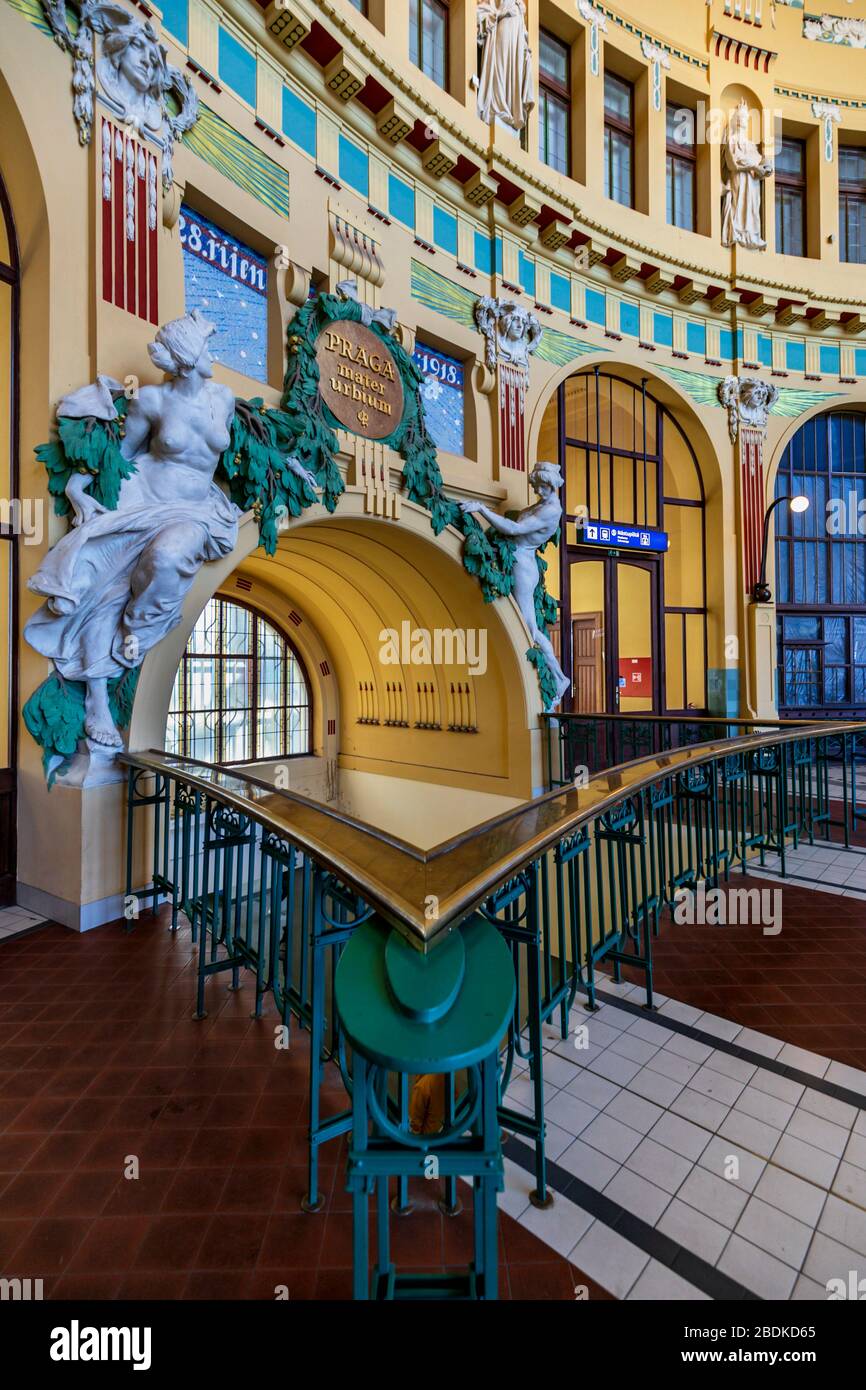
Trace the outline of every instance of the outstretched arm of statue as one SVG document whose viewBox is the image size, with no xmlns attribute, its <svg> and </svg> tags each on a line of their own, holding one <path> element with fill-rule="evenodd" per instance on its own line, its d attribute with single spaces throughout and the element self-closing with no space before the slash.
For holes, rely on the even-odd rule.
<svg viewBox="0 0 866 1390">
<path fill-rule="evenodd" d="M 107 508 L 86 493 L 93 481 L 94 475 L 88 472 L 73 472 L 65 488 L 65 493 L 72 506 L 74 514 L 72 524 L 79 527 L 93 516 L 105 512 Z"/>
<path fill-rule="evenodd" d="M 493 511 L 486 504 L 473 500 L 463 500 L 459 504 L 464 513 L 482 515 L 494 529 L 509 537 L 518 537 L 532 529 L 533 522 L 531 518 L 521 516 L 514 520 L 504 517 Z"/>
<path fill-rule="evenodd" d="M 307 469 L 292 455 L 288 455 L 286 459 L 286 466 L 306 483 L 314 491 L 318 489 L 320 485 L 315 475 L 311 471 Z"/>
</svg>

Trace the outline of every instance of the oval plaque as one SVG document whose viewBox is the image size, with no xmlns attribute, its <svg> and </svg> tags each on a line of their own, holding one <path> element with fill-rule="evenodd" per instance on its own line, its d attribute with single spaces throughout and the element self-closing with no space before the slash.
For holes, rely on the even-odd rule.
<svg viewBox="0 0 866 1390">
<path fill-rule="evenodd" d="M 377 440 L 390 435 L 401 422 L 403 411 L 403 387 L 396 361 L 380 338 L 360 322 L 335 321 L 324 329 L 317 340 L 316 353 L 320 376 L 321 395 L 340 424 L 366 439 Z"/>
</svg>

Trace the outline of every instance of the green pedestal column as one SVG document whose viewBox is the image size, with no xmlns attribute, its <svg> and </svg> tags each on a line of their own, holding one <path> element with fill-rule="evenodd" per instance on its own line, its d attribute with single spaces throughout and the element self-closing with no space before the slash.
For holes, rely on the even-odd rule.
<svg viewBox="0 0 866 1390">
<path fill-rule="evenodd" d="M 472 916 L 427 954 L 420 953 L 377 917 L 359 927 L 344 950 L 336 973 L 336 1003 L 343 1034 L 353 1053 L 353 1122 L 346 1183 L 353 1196 L 355 1299 L 369 1299 L 369 1195 L 376 1195 L 376 1259 L 371 1293 L 377 1298 L 497 1298 L 496 1192 L 501 1189 L 503 1168 L 498 1117 L 498 1049 L 514 1007 L 515 983 L 510 953 L 494 927 L 480 916 Z M 391 1177 L 455 1180 L 458 1175 L 472 1181 L 474 1189 L 474 1259 L 463 1276 L 399 1275 L 390 1258 L 388 1186 Z M 466 1078 L 451 1122 L 439 1134 L 412 1134 L 396 1102 L 408 1077 L 440 1073 L 447 1083 L 458 1072 Z"/>
</svg>

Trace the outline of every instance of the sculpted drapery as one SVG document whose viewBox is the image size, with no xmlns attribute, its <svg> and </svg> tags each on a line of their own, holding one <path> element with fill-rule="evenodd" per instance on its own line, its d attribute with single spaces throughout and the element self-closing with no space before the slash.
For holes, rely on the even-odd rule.
<svg viewBox="0 0 866 1390">
<path fill-rule="evenodd" d="M 731 112 L 728 121 L 728 131 L 722 154 L 723 197 L 722 244 L 727 247 L 738 245 L 752 249 L 765 249 L 766 243 L 762 236 L 761 199 L 761 184 L 773 171 L 773 163 L 765 158 L 748 134 L 749 110 L 744 100 Z"/>
<path fill-rule="evenodd" d="M 535 104 L 535 96 L 531 54 L 523 0 L 479 0 L 477 12 L 478 40 L 482 48 L 481 70 L 479 79 L 477 110 L 482 120 L 489 122 L 496 118 L 518 131 L 523 131 L 529 113 Z"/>
<path fill-rule="evenodd" d="M 154 365 L 166 375 L 163 385 L 142 386 L 128 404 L 121 454 L 133 466 L 121 483 L 116 509 L 110 510 L 89 493 L 94 477 L 87 471 L 73 471 L 65 488 L 74 516 L 72 528 L 49 552 L 28 587 L 47 600 L 25 626 L 24 635 L 33 648 L 51 660 L 61 680 L 85 683 L 85 733 L 91 743 L 114 749 L 123 743 L 111 714 L 108 683 L 140 665 L 145 655 L 179 622 L 184 599 L 201 565 L 231 553 L 236 543 L 240 510 L 213 480 L 221 456 L 228 446 L 236 404 L 231 388 L 213 382 L 208 340 L 215 328 L 197 310 L 160 328 L 148 350 Z M 58 417 L 117 421 L 113 392 L 124 388 L 102 376 L 96 383 L 66 396 L 58 405 Z M 291 457 L 285 465 L 315 488 L 316 478 Z"/>
<path fill-rule="evenodd" d="M 154 365 L 167 374 L 164 386 L 142 386 L 128 408 L 122 453 L 136 468 L 122 483 L 117 510 L 109 510 L 87 494 L 93 478 L 87 473 L 73 472 L 65 492 L 75 512 L 72 529 L 51 549 L 28 587 L 47 600 L 24 628 L 27 642 L 50 660 L 63 680 L 86 682 L 86 734 L 94 743 L 115 747 L 123 743 L 109 711 L 107 681 L 139 665 L 146 653 L 179 621 L 183 600 L 201 564 L 231 552 L 236 542 L 238 511 L 212 479 L 221 453 L 227 446 L 235 404 L 232 390 L 212 382 L 207 340 L 214 328 L 197 311 L 160 329 L 149 349 Z M 95 415 L 93 386 L 60 401 L 58 416 Z M 108 389 L 97 418 L 114 419 L 115 411 Z"/>
</svg>

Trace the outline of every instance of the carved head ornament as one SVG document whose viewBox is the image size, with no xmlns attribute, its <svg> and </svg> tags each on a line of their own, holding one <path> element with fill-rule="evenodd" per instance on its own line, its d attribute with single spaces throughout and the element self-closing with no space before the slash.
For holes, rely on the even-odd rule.
<svg viewBox="0 0 866 1390">
<path fill-rule="evenodd" d="M 198 98 L 188 78 L 169 62 L 167 52 L 149 21 L 140 20 L 118 5 L 102 0 L 71 0 L 71 8 L 78 13 L 79 24 L 74 36 L 69 27 L 66 0 L 42 0 L 43 9 L 58 45 L 70 53 L 72 60 L 73 111 L 81 145 L 90 143 L 94 116 L 94 102 L 97 95 L 119 123 L 160 146 L 163 154 L 163 183 L 167 188 L 172 183 L 172 154 L 174 142 L 193 126 L 198 116 Z"/>
</svg>

